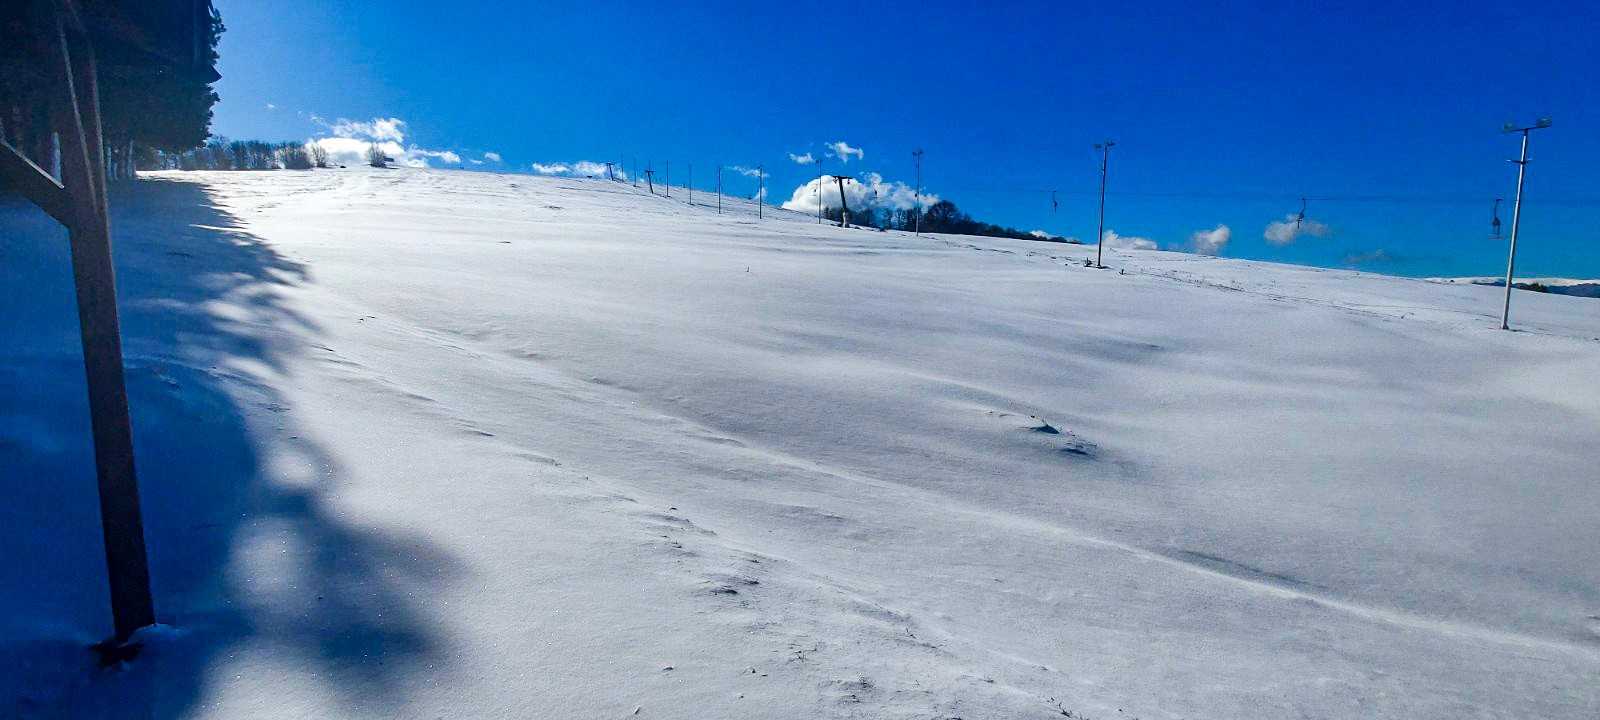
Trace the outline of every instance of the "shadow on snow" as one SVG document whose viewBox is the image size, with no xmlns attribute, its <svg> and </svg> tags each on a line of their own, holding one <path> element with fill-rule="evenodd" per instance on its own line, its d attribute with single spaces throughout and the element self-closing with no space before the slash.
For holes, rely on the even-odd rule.
<svg viewBox="0 0 1600 720">
<path fill-rule="evenodd" d="M 340 473 L 331 457 L 296 431 L 274 388 L 250 378 L 277 374 L 317 333 L 316 324 L 284 306 L 282 289 L 311 281 L 310 272 L 250 234 L 199 184 L 143 179 L 113 187 L 113 226 L 130 398 L 158 621 L 168 625 L 133 664 L 100 671 L 88 646 L 112 633 L 66 232 L 15 197 L 0 196 L 0 492 L 0 717 L 182 717 L 243 673 L 277 669 L 322 676 L 326 694 L 340 698 L 348 711 L 387 714 L 404 702 L 409 675 L 442 665 L 439 644 L 422 604 L 451 573 L 452 563 L 417 538 L 345 522 L 324 500 Z M 247 643 L 279 666 L 236 665 L 232 651 Z M 266 457 L 264 439 L 273 434 L 295 451 Z"/>
</svg>

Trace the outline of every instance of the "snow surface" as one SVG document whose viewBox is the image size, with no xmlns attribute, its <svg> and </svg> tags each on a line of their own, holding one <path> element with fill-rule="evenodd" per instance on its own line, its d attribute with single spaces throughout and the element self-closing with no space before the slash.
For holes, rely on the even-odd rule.
<svg viewBox="0 0 1600 720">
<path fill-rule="evenodd" d="M 1596 718 L 1600 706 L 1600 303 L 1519 291 L 1512 333 L 1498 331 L 1499 289 L 1168 253 L 1108 250 L 1109 271 L 1083 267 L 1093 247 L 830 228 L 802 215 L 726 199 L 719 217 L 707 192 L 663 198 L 607 181 L 413 170 L 154 174 L 113 194 L 129 374 L 159 618 L 142 657 L 100 672 L 84 647 L 110 634 L 65 234 L 16 200 L 0 202 L 0 515 L 0 716 L 212 718 L 1049 718 L 1068 710 L 1095 718 Z"/>
</svg>

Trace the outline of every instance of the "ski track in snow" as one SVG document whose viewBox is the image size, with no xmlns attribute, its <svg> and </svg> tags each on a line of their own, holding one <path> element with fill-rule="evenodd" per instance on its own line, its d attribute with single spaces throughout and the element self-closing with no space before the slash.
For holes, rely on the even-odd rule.
<svg viewBox="0 0 1600 720">
<path fill-rule="evenodd" d="M 1093 717 L 1593 717 L 1600 699 L 1600 577 L 1594 569 L 1600 490 L 1587 480 L 1600 423 L 1600 308 L 1588 299 L 1517 295 L 1518 334 L 1494 332 L 1495 289 L 1157 252 L 1109 251 L 1126 274 L 1081 267 L 1093 249 L 1015 241 L 838 230 L 775 208 L 759 223 L 750 202 L 695 193 L 696 206 L 604 181 L 451 172 L 159 173 L 118 209 L 132 383 L 147 378 L 197 423 L 208 416 L 192 385 L 215 382 L 240 407 L 265 485 L 241 500 L 218 580 L 198 580 L 158 600 L 185 609 L 151 659 L 107 681 L 67 659 L 30 666 L 4 697 L 23 717 L 106 713 L 134 686 L 155 715 L 461 717 L 1060 717 L 1057 703 Z M 390 538 L 409 571 L 371 549 L 338 551 L 380 568 L 356 579 L 258 499 L 290 493 L 320 516 Z M 231 247 L 177 241 L 140 207 L 198 186 L 220 215 L 192 232 L 243 233 Z M 70 421 L 3 404 L 10 417 L 0 446 L 70 463 L 74 447 L 50 434 Z M 71 378 L 70 334 L 0 325 L 0 337 L 37 338 L 2 357 Z M 366 631 L 316 630 L 321 650 L 299 655 L 292 638 L 327 618 L 326 596 L 389 619 Z M 7 604 L 37 629 L 98 621 L 95 598 L 52 611 L 45 590 Z M 230 254 L 257 247 L 281 260 L 271 273 L 228 272 Z M 48 631 L 18 652 L 58 651 L 63 639 Z M 182 282 L 208 287 L 205 303 L 180 302 Z M 327 566 L 329 583 L 306 582 L 306 569 Z M 214 325 L 163 319 L 194 311 Z"/>
</svg>

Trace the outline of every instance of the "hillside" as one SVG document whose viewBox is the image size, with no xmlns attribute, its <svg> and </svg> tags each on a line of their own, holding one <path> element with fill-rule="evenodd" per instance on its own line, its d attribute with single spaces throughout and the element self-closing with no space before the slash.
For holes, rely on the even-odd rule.
<svg viewBox="0 0 1600 720">
<path fill-rule="evenodd" d="M 0 512 L 1 717 L 768 718 L 1167 718 L 1593 718 L 1600 701 L 1600 483 L 1600 313 L 1592 300 L 1519 291 L 1510 332 L 1498 331 L 1499 289 L 1170 253 L 1107 250 L 1108 271 L 1083 267 L 1094 247 L 832 228 L 806 216 L 729 199 L 661 197 L 605 180 L 367 168 L 316 172 L 160 173 L 116 189 L 113 208 L 136 436 L 161 630 L 134 665 L 99 673 L 83 647 L 110 632 L 65 234 L 15 201 L 0 202 L 0 472 L 11 499 Z"/>
</svg>

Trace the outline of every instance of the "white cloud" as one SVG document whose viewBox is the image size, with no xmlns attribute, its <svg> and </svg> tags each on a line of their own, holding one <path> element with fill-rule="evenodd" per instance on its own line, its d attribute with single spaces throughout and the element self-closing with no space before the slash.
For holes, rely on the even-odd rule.
<svg viewBox="0 0 1600 720">
<path fill-rule="evenodd" d="M 573 166 L 573 173 L 580 175 L 598 177 L 606 175 L 606 167 L 604 163 L 600 163 L 589 161 L 580 161 Z"/>
<path fill-rule="evenodd" d="M 480 165 L 484 164 L 484 160 L 474 159 L 468 159 L 468 163 L 469 162 L 474 165 Z"/>
<path fill-rule="evenodd" d="M 1292 213 L 1285 216 L 1285 220 L 1269 223 L 1265 228 L 1264 237 L 1271 245 L 1282 246 L 1293 243 L 1301 235 L 1324 238 L 1331 236 L 1332 228 L 1322 222 L 1307 219 L 1296 223 L 1297 215 Z"/>
<path fill-rule="evenodd" d="M 277 106 L 273 103 L 268 102 L 265 107 L 269 110 L 276 110 Z"/>
<path fill-rule="evenodd" d="M 1154 240 L 1142 237 L 1126 236 L 1120 236 L 1114 230 L 1105 229 L 1101 243 L 1107 247 L 1120 249 L 1151 250 L 1158 249 L 1158 245 Z"/>
<path fill-rule="evenodd" d="M 745 176 L 753 178 L 760 177 L 769 177 L 771 175 L 755 168 L 751 168 L 735 165 L 731 165 L 726 168 Z"/>
<path fill-rule="evenodd" d="M 1053 235 L 1046 231 L 1035 229 L 1028 233 L 1034 237 L 1046 239 L 1053 237 Z"/>
<path fill-rule="evenodd" d="M 448 164 L 461 164 L 461 157 L 455 152 L 448 150 L 437 151 L 418 148 L 412 145 L 405 153 L 408 159 L 415 159 L 422 164 L 411 166 L 427 167 L 426 158 L 431 157 L 436 158 Z M 410 164 L 400 161 L 404 164 Z"/>
<path fill-rule="evenodd" d="M 531 167 L 535 173 L 543 175 L 563 175 L 597 177 L 606 177 L 606 164 L 602 162 L 585 161 L 568 164 L 564 162 L 548 163 L 533 163 Z M 616 168 L 612 172 L 617 179 L 626 180 L 627 176 L 623 170 Z"/>
<path fill-rule="evenodd" d="M 378 118 L 365 122 L 341 118 L 329 127 L 332 133 L 337 137 L 368 139 L 376 141 L 391 141 L 399 143 L 404 141 L 404 121 L 398 118 Z"/>
<path fill-rule="evenodd" d="M 829 154 L 838 159 L 847 165 L 852 155 L 859 159 L 864 159 L 864 151 L 860 148 L 852 147 L 843 141 L 826 144 L 830 150 Z"/>
<path fill-rule="evenodd" d="M 916 193 L 914 188 L 901 181 L 886 182 L 879 173 L 866 173 L 856 181 L 846 181 L 845 186 L 845 198 L 851 208 L 908 209 L 916 206 Z M 820 196 L 817 190 L 817 179 L 812 179 L 795 189 L 790 199 L 781 204 L 781 208 L 814 213 L 818 210 L 819 199 L 824 207 L 841 207 L 838 183 L 833 176 L 823 175 Z M 940 201 L 937 195 L 923 193 L 921 197 L 924 208 Z"/>
<path fill-rule="evenodd" d="M 495 152 L 490 151 L 482 153 L 484 160 L 497 163 L 502 162 L 502 156 Z"/>
<path fill-rule="evenodd" d="M 327 128 L 334 136 L 310 140 L 327 151 L 333 163 L 348 165 L 365 165 L 367 148 L 374 143 L 399 166 L 423 168 L 430 167 L 430 158 L 446 164 L 457 165 L 462 163 L 461 155 L 451 150 L 435 150 L 404 144 L 406 122 L 399 118 L 374 118 L 369 121 L 355 121 L 342 118 L 331 124 L 315 114 L 310 114 L 310 120 Z"/>
<path fill-rule="evenodd" d="M 796 163 L 802 165 L 809 165 L 817 162 L 816 158 L 809 152 L 808 152 L 803 155 L 798 155 L 793 153 L 789 153 L 789 157 Z"/>
<path fill-rule="evenodd" d="M 1226 224 L 1219 224 L 1215 229 L 1196 231 L 1190 237 L 1190 244 L 1193 252 L 1202 255 L 1218 255 L 1227 245 L 1231 239 L 1231 230 Z"/>
</svg>

